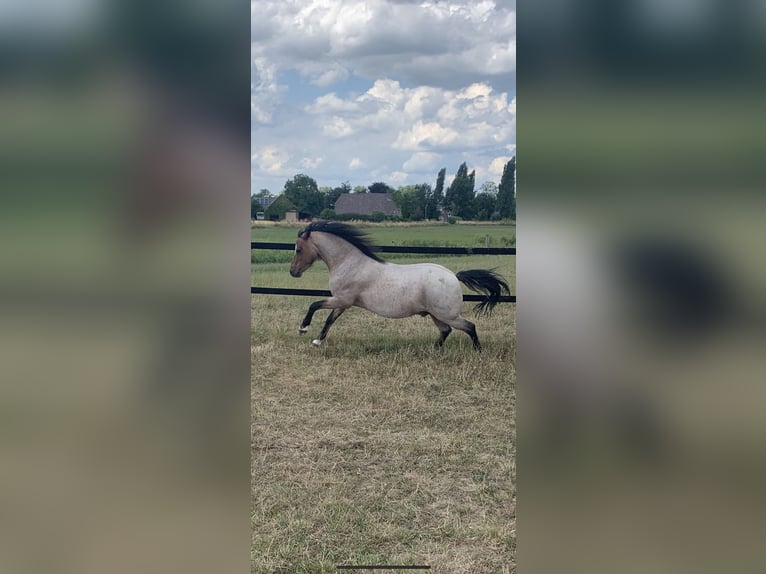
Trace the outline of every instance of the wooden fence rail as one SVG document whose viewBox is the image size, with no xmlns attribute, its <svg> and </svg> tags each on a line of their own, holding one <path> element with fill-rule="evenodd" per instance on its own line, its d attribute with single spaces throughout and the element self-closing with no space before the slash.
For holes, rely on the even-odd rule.
<svg viewBox="0 0 766 574">
<path fill-rule="evenodd" d="M 483 247 L 438 247 L 416 246 L 376 246 L 375 250 L 382 253 L 398 253 L 442 255 L 450 254 L 469 255 L 516 255 L 516 247 L 495 248 Z M 251 294 L 327 297 L 331 295 L 329 290 L 275 288 L 251 286 Z M 295 244 L 289 243 L 251 242 L 251 250 L 294 250 Z M 471 302 L 484 300 L 484 295 L 464 294 L 462 300 Z M 516 295 L 500 296 L 499 302 L 516 302 Z"/>
</svg>

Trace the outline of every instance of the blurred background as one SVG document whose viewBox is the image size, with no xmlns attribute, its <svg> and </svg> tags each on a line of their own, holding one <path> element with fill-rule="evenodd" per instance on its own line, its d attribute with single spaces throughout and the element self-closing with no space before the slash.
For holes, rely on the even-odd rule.
<svg viewBox="0 0 766 574">
<path fill-rule="evenodd" d="M 201 572 L 246 571 L 249 563 L 249 251 L 249 26 L 246 3 L 218 2 L 62 0 L 0 3 L 0 363 L 2 370 L 0 400 L 0 572 Z"/>
<path fill-rule="evenodd" d="M 3 367 L 0 400 L 0 572 L 199 572 L 247 570 L 249 561 L 249 310 L 247 253 L 249 164 L 249 26 L 242 3 L 67 0 L 53 3 L 0 2 L 0 363 Z M 518 4 L 518 141 L 518 306 L 518 563 L 521 572 L 675 572 L 762 571 L 766 466 L 764 283 L 764 72 L 766 8 L 756 1 L 668 0 L 597 1 L 540 0 Z"/>
<path fill-rule="evenodd" d="M 519 100 L 517 313 L 518 431 L 518 566 L 520 572 L 680 572 L 763 571 L 766 565 L 762 547 L 766 475 L 766 377 L 766 268 L 764 264 L 766 152 L 764 101 L 766 13 L 763 2 L 695 0 L 633 0 L 624 2 L 547 0 L 518 4 L 518 84 Z"/>
</svg>

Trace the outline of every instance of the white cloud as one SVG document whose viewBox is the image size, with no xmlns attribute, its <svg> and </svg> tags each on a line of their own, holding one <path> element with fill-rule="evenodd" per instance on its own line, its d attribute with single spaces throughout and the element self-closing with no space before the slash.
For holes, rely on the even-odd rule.
<svg viewBox="0 0 766 574">
<path fill-rule="evenodd" d="M 436 148 L 453 144 L 457 140 L 459 136 L 458 132 L 451 128 L 442 126 L 435 122 L 428 122 L 418 121 L 412 128 L 400 133 L 393 145 L 394 148 L 409 151 L 422 149 L 426 147 L 431 148 Z"/>
<path fill-rule="evenodd" d="M 325 87 L 345 80 L 349 76 L 348 70 L 342 67 L 335 67 L 319 73 L 311 82 L 313 84 L 321 87 Z"/>
<path fill-rule="evenodd" d="M 284 150 L 274 146 L 263 146 L 253 154 L 252 158 L 259 168 L 268 173 L 281 173 L 286 163 L 290 159 L 290 155 Z"/>
<path fill-rule="evenodd" d="M 435 182 L 437 170 L 445 166 L 450 180 L 461 161 L 477 172 L 477 185 L 497 175 L 497 159 L 515 155 L 516 104 L 515 89 L 516 16 L 514 0 L 256 0 L 251 1 L 252 59 L 252 141 L 260 146 L 253 156 L 253 188 L 279 189 L 287 178 L 304 171 L 322 185 L 337 185 L 354 177 L 353 185 L 365 185 L 390 178 L 389 184 Z"/>
<path fill-rule="evenodd" d="M 392 183 L 401 185 L 407 180 L 408 174 L 404 172 L 398 171 L 394 171 L 389 174 L 388 179 Z"/>
<path fill-rule="evenodd" d="M 344 78 L 340 70 L 370 79 L 395 75 L 409 82 L 452 88 L 470 83 L 488 75 L 504 77 L 503 81 L 512 82 L 516 64 L 516 20 L 514 3 L 486 0 L 476 2 L 471 0 L 427 1 L 418 3 L 380 0 L 252 0 L 251 5 L 251 27 L 258 52 L 266 53 L 282 67 L 302 67 L 318 85 L 328 86 Z M 306 63 L 323 63 L 331 72 L 308 71 Z"/>
<path fill-rule="evenodd" d="M 400 82 L 386 78 L 376 80 L 373 85 L 359 100 L 364 101 L 372 100 L 380 102 L 383 106 L 392 106 L 396 107 L 402 101 L 405 96 L 404 92 L 401 87 Z"/>
<path fill-rule="evenodd" d="M 319 97 L 306 107 L 307 112 L 314 114 L 324 114 L 340 112 L 353 112 L 357 110 L 359 106 L 353 101 L 347 100 L 343 100 L 337 96 L 333 91 L 329 93 Z"/>
<path fill-rule="evenodd" d="M 506 163 L 512 158 L 507 156 L 501 156 L 495 158 L 490 162 L 488 172 L 493 176 L 497 177 L 498 181 L 502 175 Z"/>
<path fill-rule="evenodd" d="M 440 169 L 441 156 L 439 154 L 430 152 L 415 152 L 408 160 L 403 163 L 402 168 L 407 171 L 415 171 L 419 172 L 432 171 Z"/>
<path fill-rule="evenodd" d="M 515 118 L 511 111 L 515 109 L 515 98 L 509 105 L 507 92 L 496 93 L 489 84 L 475 83 L 456 91 L 421 87 L 404 89 L 399 82 L 388 79 L 378 79 L 370 89 L 360 95 L 343 98 L 333 92 L 320 96 L 304 108 L 315 117 L 317 125 L 325 135 L 334 138 L 356 136 L 366 131 L 378 134 L 380 143 L 393 149 L 412 152 L 459 147 L 465 150 L 504 145 L 511 137 L 515 129 Z"/>
<path fill-rule="evenodd" d="M 253 58 L 251 69 L 251 120 L 266 124 L 271 123 L 273 113 L 279 104 L 284 87 L 279 85 L 276 80 L 276 66 L 263 58 Z"/>
<path fill-rule="evenodd" d="M 322 131 L 324 134 L 333 138 L 342 138 L 351 135 L 354 131 L 351 125 L 343 118 L 338 116 L 334 116 L 325 120 L 322 126 Z"/>
<path fill-rule="evenodd" d="M 322 163 L 324 159 L 323 157 L 304 157 L 300 163 L 301 167 L 305 169 L 314 169 L 318 167 Z"/>
</svg>

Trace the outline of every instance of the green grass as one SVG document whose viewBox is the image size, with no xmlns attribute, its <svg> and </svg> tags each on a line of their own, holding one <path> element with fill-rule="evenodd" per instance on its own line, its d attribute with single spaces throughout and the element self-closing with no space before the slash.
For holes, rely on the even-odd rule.
<svg viewBox="0 0 766 574">
<path fill-rule="evenodd" d="M 253 296 L 251 300 L 252 422 L 252 535 L 251 570 L 255 573 L 330 573 L 339 564 L 430 564 L 433 571 L 446 574 L 515 572 L 515 310 L 512 304 L 500 304 L 491 317 L 473 317 L 470 304 L 464 305 L 464 315 L 475 322 L 485 352 L 475 353 L 465 333 L 453 332 L 442 350 L 432 348 L 439 334 L 429 318 L 386 319 L 354 307 L 339 318 L 320 349 L 309 344 L 320 330 L 327 312 L 318 312 L 308 334 L 299 336 L 297 330 L 312 297 Z M 299 280 L 289 276 L 285 262 L 252 265 L 253 285 L 327 289 L 327 269 L 319 261 Z M 494 266 L 513 283 L 515 258 L 508 256 L 448 256 L 429 259 L 454 270 Z M 391 238 L 407 245 L 420 238 L 431 240 L 440 230 L 399 227 Z M 383 235 L 392 232 L 379 228 L 370 230 Z"/>
<path fill-rule="evenodd" d="M 460 247 L 502 247 L 515 246 L 516 230 L 514 225 L 490 224 L 359 224 L 371 236 L 377 245 L 398 246 L 437 246 Z M 251 240 L 257 242 L 294 243 L 298 232 L 304 225 L 280 225 L 258 224 L 251 229 Z M 254 250 L 251 254 L 251 263 L 286 262 L 291 260 L 293 254 L 289 251 L 262 251 Z M 386 259 L 408 259 L 412 257 L 420 257 L 406 254 L 387 254 Z"/>
</svg>

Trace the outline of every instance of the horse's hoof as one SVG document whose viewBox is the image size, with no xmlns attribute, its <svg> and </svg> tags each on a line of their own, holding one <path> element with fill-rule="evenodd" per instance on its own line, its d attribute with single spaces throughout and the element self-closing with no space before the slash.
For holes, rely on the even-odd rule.
<svg viewBox="0 0 766 574">
<path fill-rule="evenodd" d="M 299 327 L 298 333 L 302 335 L 303 334 L 304 334 L 308 331 L 308 327 Z"/>
<path fill-rule="evenodd" d="M 316 339 L 312 341 L 312 345 L 318 347 L 322 344 L 322 341 L 320 339 Z"/>
</svg>

